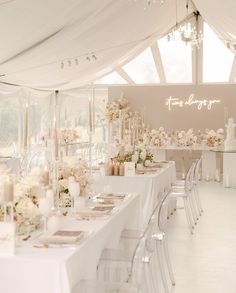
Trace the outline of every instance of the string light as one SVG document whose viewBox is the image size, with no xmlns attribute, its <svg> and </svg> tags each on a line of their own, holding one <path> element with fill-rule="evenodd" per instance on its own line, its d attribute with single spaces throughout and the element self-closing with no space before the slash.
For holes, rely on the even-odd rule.
<svg viewBox="0 0 236 293">
<path fill-rule="evenodd" d="M 84 60 L 88 62 L 97 61 L 98 59 L 98 57 L 94 54 L 96 53 L 91 53 L 88 55 L 87 53 L 86 57 L 82 58 L 83 57 L 78 58 L 80 57 L 69 58 L 65 59 L 60 62 L 60 68 L 62 69 L 66 68 L 66 65 L 68 65 L 68 67 L 79 66 L 79 59 L 82 60 Z"/>
<path fill-rule="evenodd" d="M 144 10 L 145 10 L 149 7 L 154 4 L 158 4 L 159 3 L 161 5 L 163 5 L 165 1 L 166 0 L 132 0 L 132 4 L 134 4 L 138 2 L 143 1 L 145 5 Z"/>
</svg>

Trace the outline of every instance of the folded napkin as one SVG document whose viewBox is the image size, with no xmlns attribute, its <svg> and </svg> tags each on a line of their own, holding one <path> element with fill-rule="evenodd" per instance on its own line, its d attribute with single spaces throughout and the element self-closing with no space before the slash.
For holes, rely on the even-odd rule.
<svg viewBox="0 0 236 293">
<path fill-rule="evenodd" d="M 112 193 L 108 194 L 103 193 L 99 194 L 96 198 L 101 199 L 116 199 L 123 200 L 126 196 L 125 194 L 121 193 Z"/>
<path fill-rule="evenodd" d="M 86 217 L 97 217 L 102 216 L 109 215 L 114 208 L 113 204 L 112 206 L 99 206 L 91 207 L 80 209 L 78 211 L 79 216 Z"/>
<path fill-rule="evenodd" d="M 84 231 L 66 230 L 58 230 L 58 231 L 48 234 L 49 233 L 45 234 L 42 235 L 38 238 L 39 242 L 44 243 L 63 244 L 74 244 L 79 242 L 84 236 Z"/>
</svg>

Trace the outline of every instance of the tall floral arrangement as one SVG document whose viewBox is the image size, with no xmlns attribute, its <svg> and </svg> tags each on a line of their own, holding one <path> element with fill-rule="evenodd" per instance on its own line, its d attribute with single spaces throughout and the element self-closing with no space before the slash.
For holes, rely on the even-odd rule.
<svg viewBox="0 0 236 293">
<path fill-rule="evenodd" d="M 131 117 L 132 117 L 133 114 L 130 108 L 129 103 L 127 99 L 123 97 L 120 98 L 114 101 L 108 103 L 106 106 L 104 117 L 105 120 L 109 123 L 110 123 L 117 121 L 120 117 L 121 112 L 122 114 L 122 119 L 127 119 Z"/>
<path fill-rule="evenodd" d="M 14 218 L 16 222 L 17 226 L 17 230 L 19 233 L 23 233 L 32 231 L 38 228 L 40 223 L 39 213 L 38 206 L 38 202 L 42 192 L 41 186 L 43 178 L 43 170 L 39 168 L 34 168 L 29 175 L 23 178 L 17 183 L 15 184 L 14 205 Z"/>
<path fill-rule="evenodd" d="M 64 128 L 66 129 L 61 129 L 59 135 L 61 143 L 67 144 L 70 143 L 77 141 L 79 139 L 79 135 L 76 129 L 70 129 Z"/>
</svg>

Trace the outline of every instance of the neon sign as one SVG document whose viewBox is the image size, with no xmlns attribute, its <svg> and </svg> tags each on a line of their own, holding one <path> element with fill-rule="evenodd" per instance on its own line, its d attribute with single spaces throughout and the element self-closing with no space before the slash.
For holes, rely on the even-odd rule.
<svg viewBox="0 0 236 293">
<path fill-rule="evenodd" d="M 192 106 L 196 106 L 198 110 L 206 109 L 208 110 L 212 110 L 212 107 L 216 104 L 222 103 L 221 102 L 221 100 L 217 99 L 211 99 L 199 98 L 195 98 L 194 94 L 192 93 L 187 99 L 175 98 L 171 96 L 170 97 L 166 99 L 166 103 L 165 104 L 168 108 L 169 112 L 173 107 L 177 107 L 182 108 L 187 106 L 191 107 Z"/>
</svg>

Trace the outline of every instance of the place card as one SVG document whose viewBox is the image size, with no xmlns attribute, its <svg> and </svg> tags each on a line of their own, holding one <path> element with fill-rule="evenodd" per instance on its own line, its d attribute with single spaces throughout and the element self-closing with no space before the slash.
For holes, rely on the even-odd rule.
<svg viewBox="0 0 236 293">
<path fill-rule="evenodd" d="M 133 162 L 125 162 L 124 166 L 125 168 L 125 176 L 135 176 L 135 163 Z"/>
<path fill-rule="evenodd" d="M 4 222 L 0 222 L 0 255 L 14 255 L 15 253 L 15 224 L 13 223 Z"/>
</svg>

